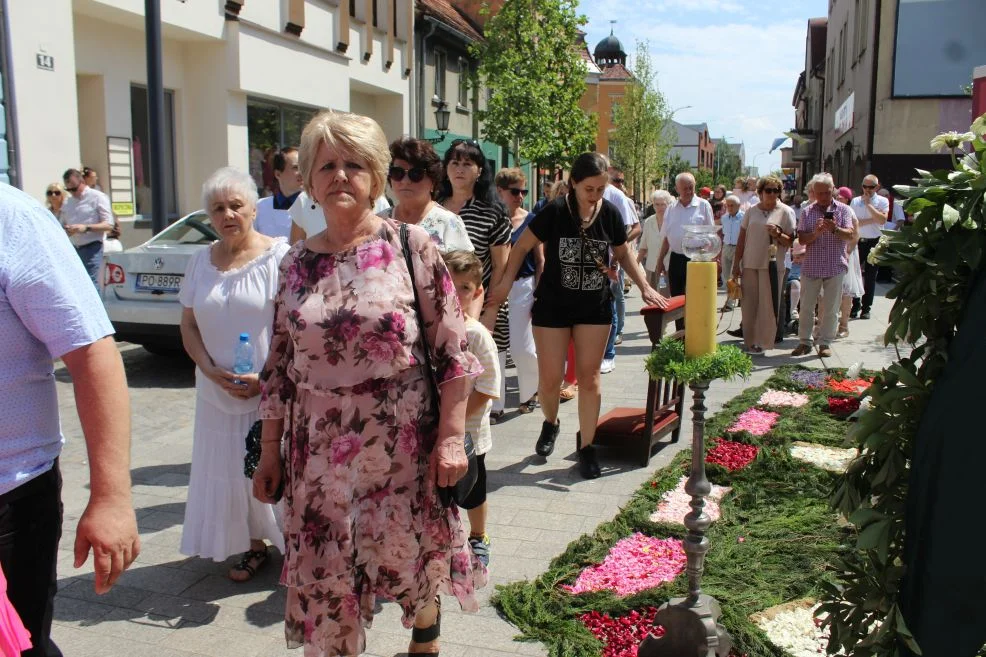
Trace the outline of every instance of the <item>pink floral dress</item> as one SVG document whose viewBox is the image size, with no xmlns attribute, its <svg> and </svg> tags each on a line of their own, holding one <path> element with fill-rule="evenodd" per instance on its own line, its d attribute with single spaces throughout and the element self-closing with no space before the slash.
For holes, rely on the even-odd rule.
<svg viewBox="0 0 986 657">
<path fill-rule="evenodd" d="M 385 219 L 379 235 L 347 251 L 320 255 L 297 243 L 281 262 L 271 350 L 262 375 L 261 418 L 285 420 L 285 562 L 281 580 L 288 588 L 285 631 L 288 647 L 305 646 L 305 657 L 361 654 L 365 646 L 365 628 L 371 626 L 375 596 L 397 601 L 403 609 L 403 624 L 410 629 L 416 612 L 439 592 L 455 595 L 464 611 L 478 611 L 474 591 L 486 584 L 486 569 L 472 557 L 456 508 L 444 509 L 438 500 L 428 457 L 437 436 L 410 280 L 394 222 Z M 409 225 L 412 260 L 438 384 L 482 371 L 477 360 L 466 351 L 466 331 L 450 276 L 436 247 L 423 229 Z"/>
</svg>

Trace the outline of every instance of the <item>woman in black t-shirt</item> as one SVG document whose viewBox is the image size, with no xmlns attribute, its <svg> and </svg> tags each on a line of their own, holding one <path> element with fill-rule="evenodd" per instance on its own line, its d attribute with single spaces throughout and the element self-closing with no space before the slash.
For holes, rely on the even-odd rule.
<svg viewBox="0 0 986 657">
<path fill-rule="evenodd" d="M 560 428 L 558 419 L 559 393 L 570 339 L 574 340 L 579 384 L 579 414 L 581 431 L 577 435 L 580 470 L 584 478 L 595 478 L 601 475 L 593 444 L 600 407 L 600 367 L 610 330 L 612 311 L 609 282 L 616 279 L 616 261 L 620 264 L 641 291 L 646 304 L 664 307 L 668 301 L 648 284 L 644 273 L 627 248 L 625 227 L 618 209 L 601 197 L 608 183 L 607 163 L 598 153 L 585 153 L 574 162 L 570 177 L 571 193 L 548 204 L 532 221 L 511 250 L 505 271 L 490 291 L 487 303 L 496 305 L 505 299 L 527 254 L 538 244 L 544 244 L 544 270 L 536 290 L 532 314 L 539 369 L 539 397 L 545 418 L 535 451 L 545 458 L 552 453 Z"/>
</svg>

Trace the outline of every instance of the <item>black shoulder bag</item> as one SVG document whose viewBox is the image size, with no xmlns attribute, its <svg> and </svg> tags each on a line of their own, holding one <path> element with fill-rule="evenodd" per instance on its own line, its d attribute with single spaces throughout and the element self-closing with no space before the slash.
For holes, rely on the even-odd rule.
<svg viewBox="0 0 986 657">
<path fill-rule="evenodd" d="M 440 404 L 439 389 L 432 364 L 425 324 L 421 311 L 421 307 L 417 285 L 415 281 L 414 270 L 409 242 L 409 232 L 406 224 L 400 223 L 399 236 L 407 268 L 410 275 L 416 313 L 423 350 L 428 382 L 431 393 L 434 415 L 436 422 L 440 415 Z M 446 508 L 465 500 L 477 482 L 478 476 L 478 467 L 475 449 L 470 433 L 466 432 L 464 440 L 464 446 L 468 464 L 468 471 L 455 485 L 447 487 L 437 487 L 437 493 L 441 502 Z"/>
</svg>

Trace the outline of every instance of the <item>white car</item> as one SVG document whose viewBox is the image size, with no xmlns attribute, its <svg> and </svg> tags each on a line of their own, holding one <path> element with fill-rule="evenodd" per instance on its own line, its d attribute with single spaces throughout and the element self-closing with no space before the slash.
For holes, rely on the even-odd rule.
<svg viewBox="0 0 986 657">
<path fill-rule="evenodd" d="M 153 353 L 180 351 L 182 347 L 180 328 L 182 309 L 178 299 L 187 265 L 192 255 L 220 238 L 205 211 L 197 211 L 182 218 L 143 244 L 118 253 L 105 253 L 103 270 L 104 280 L 103 303 L 116 332 L 116 339 L 141 345 Z"/>
</svg>

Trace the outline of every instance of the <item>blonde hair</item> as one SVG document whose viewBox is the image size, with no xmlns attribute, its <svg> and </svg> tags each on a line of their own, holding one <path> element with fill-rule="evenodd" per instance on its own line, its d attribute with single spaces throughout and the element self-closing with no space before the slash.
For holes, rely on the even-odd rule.
<svg viewBox="0 0 986 657">
<path fill-rule="evenodd" d="M 503 189 L 507 189 L 513 185 L 525 185 L 527 181 L 526 177 L 522 170 L 518 168 L 502 168 L 497 173 L 494 180 L 496 187 Z"/>
<path fill-rule="evenodd" d="M 319 148 L 323 143 L 332 148 L 351 155 L 367 165 L 371 175 L 370 206 L 383 192 L 386 185 L 388 168 L 391 160 L 388 144 L 383 131 L 377 122 L 368 117 L 352 113 L 327 110 L 319 113 L 307 124 L 302 133 L 299 154 L 299 165 L 302 173 L 304 189 L 313 199 L 312 180 L 315 158 Z"/>
<path fill-rule="evenodd" d="M 560 196 L 564 196 L 568 191 L 568 183 L 564 180 L 559 180 L 552 184 L 551 192 L 548 197 L 550 201 L 553 201 Z"/>
<path fill-rule="evenodd" d="M 46 187 L 45 202 L 46 208 L 50 211 L 54 212 L 51 202 L 51 197 L 46 194 L 50 190 L 55 189 L 60 190 L 61 194 L 63 204 L 67 198 L 67 192 L 62 183 L 58 181 L 51 183 Z"/>
<path fill-rule="evenodd" d="M 777 177 L 773 175 L 767 175 L 759 179 L 757 183 L 756 190 L 759 196 L 763 193 L 763 189 L 769 184 L 778 187 L 783 190 L 784 186 L 782 181 Z"/>
</svg>

